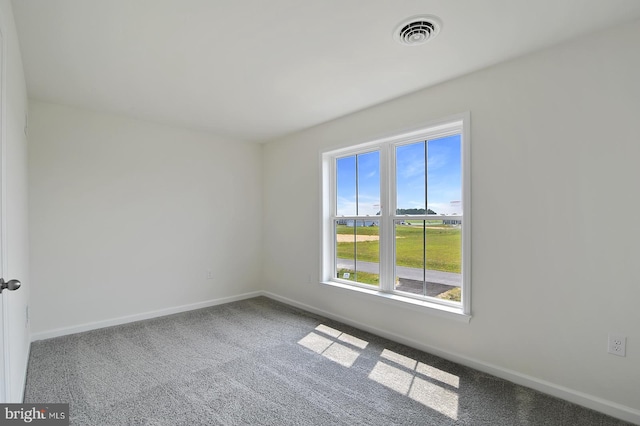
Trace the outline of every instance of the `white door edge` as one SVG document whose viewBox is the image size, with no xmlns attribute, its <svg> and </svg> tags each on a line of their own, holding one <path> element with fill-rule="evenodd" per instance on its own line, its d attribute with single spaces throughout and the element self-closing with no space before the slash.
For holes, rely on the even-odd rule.
<svg viewBox="0 0 640 426">
<path fill-rule="evenodd" d="M 7 244 L 6 239 L 7 233 L 6 220 L 6 181 L 5 177 L 6 167 L 6 58 L 6 40 L 4 36 L 4 22 L 0 18 L 0 277 L 3 277 L 7 270 Z M 0 317 L 2 321 L 2 325 L 0 328 L 0 402 L 8 402 L 11 396 L 10 377 L 10 363 L 8 339 L 9 338 L 8 315 L 8 295 L 4 291 L 0 296 Z"/>
</svg>

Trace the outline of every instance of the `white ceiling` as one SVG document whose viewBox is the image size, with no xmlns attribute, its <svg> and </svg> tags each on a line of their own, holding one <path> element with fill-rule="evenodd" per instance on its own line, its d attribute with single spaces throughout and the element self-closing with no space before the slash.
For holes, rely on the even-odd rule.
<svg viewBox="0 0 640 426">
<path fill-rule="evenodd" d="M 32 98 L 210 131 L 241 140 L 262 142 L 300 130 L 531 51 L 640 17 L 640 0 L 156 0 L 12 0 L 19 35 L 29 94 Z M 397 44 L 391 34 L 396 25 L 406 18 L 418 14 L 434 14 L 444 22 L 439 36 L 425 45 L 409 47 Z"/>
</svg>

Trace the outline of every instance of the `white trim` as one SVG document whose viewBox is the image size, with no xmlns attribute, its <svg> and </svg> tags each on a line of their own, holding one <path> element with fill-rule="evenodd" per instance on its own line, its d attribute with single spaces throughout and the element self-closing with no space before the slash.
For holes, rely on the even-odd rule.
<svg viewBox="0 0 640 426">
<path fill-rule="evenodd" d="M 471 295 L 472 291 L 471 287 L 471 249 L 472 219 L 471 194 L 471 145 L 470 141 L 471 135 L 471 115 L 468 111 L 460 115 L 462 118 L 461 146 L 462 166 L 462 210 L 464 218 L 462 237 L 462 279 L 463 277 L 461 296 L 462 307 L 464 312 L 472 316 Z"/>
<path fill-rule="evenodd" d="M 0 276 L 4 276 L 8 270 L 8 263 L 7 228 L 6 219 L 7 215 L 6 204 L 6 196 L 7 192 L 6 183 L 6 135 L 7 129 L 6 111 L 7 89 L 6 85 L 7 65 L 7 50 L 8 44 L 5 31 L 5 24 L 4 13 L 0 12 L 0 35 L 2 39 L 0 63 L 1 68 L 0 85 L 0 119 L 1 123 L 0 130 Z M 12 401 L 11 375 L 9 342 L 10 338 L 10 331 L 8 325 L 8 312 L 9 308 L 7 292 L 0 296 L 2 305 L 2 323 L 0 333 L 3 355 L 3 365 L 0 366 L 3 370 L 4 387 L 0 392 L 0 402 L 7 402 Z"/>
<path fill-rule="evenodd" d="M 35 341 L 83 332 L 123 324 L 184 312 L 242 300 L 257 297 L 262 295 L 261 290 L 248 293 L 184 305 L 157 310 L 105 320 L 87 323 L 68 327 L 64 327 L 31 334 L 31 342 Z"/>
<path fill-rule="evenodd" d="M 330 203 L 325 203 L 321 202 L 321 219 L 319 222 L 319 240 L 321 243 L 319 254 L 319 281 L 323 281 L 331 278 L 331 276 L 325 276 L 332 268 L 333 260 L 331 260 L 332 254 L 331 232 L 327 231 L 327 224 L 325 218 L 332 216 Z M 332 167 L 329 161 L 326 161 L 324 153 L 320 150 L 319 155 L 320 171 L 321 175 L 319 181 L 319 193 L 322 200 L 331 198 L 333 193 L 332 187 L 334 179 L 331 171 Z"/>
<path fill-rule="evenodd" d="M 432 302 L 424 298 L 405 296 L 396 292 L 384 292 L 361 284 L 333 279 L 335 280 L 320 282 L 320 285 L 326 285 L 340 290 L 344 290 L 354 292 L 357 298 L 359 296 L 366 298 L 372 297 L 376 300 L 387 304 L 393 305 L 398 308 L 416 310 L 420 312 L 439 317 L 469 323 L 472 317 L 464 313 L 459 305 L 456 306 L 443 303 L 440 301 Z"/>
<path fill-rule="evenodd" d="M 461 214 L 455 214 L 448 215 L 444 214 L 430 215 L 401 215 L 395 214 L 390 216 L 394 221 L 401 220 L 413 220 L 417 221 L 422 220 L 457 220 L 455 219 L 463 220 L 465 215 Z"/>
<path fill-rule="evenodd" d="M 393 227 L 393 220 L 391 216 L 394 212 L 389 201 L 391 200 L 395 191 L 392 187 L 392 181 L 393 177 L 391 147 L 385 145 L 385 149 L 381 149 L 380 160 L 380 180 L 381 184 L 380 193 L 380 204 L 381 220 L 379 228 L 379 245 L 380 251 L 379 255 L 380 275 L 380 290 L 384 292 L 391 293 L 394 288 L 394 281 L 395 267 L 388 262 L 382 261 L 385 259 L 395 259 L 395 233 Z"/>
<path fill-rule="evenodd" d="M 440 133 L 445 134 L 453 122 L 468 118 L 469 112 L 464 112 L 451 115 L 440 119 L 430 120 L 422 124 L 394 130 L 394 131 L 382 133 L 377 136 L 368 137 L 359 141 L 348 141 L 342 140 L 326 148 L 319 151 L 321 156 L 326 153 L 337 153 L 348 152 L 354 147 L 359 147 L 363 148 L 376 145 L 384 145 L 390 142 L 397 142 L 404 141 L 408 142 L 415 141 L 417 136 L 423 134 L 427 128 L 432 130 L 435 135 Z"/>
<path fill-rule="evenodd" d="M 463 365 L 509 381 L 576 404 L 625 421 L 640 425 L 640 410 L 582 392 L 490 363 L 425 344 L 405 336 L 371 326 L 334 313 L 329 312 L 264 290 L 263 295 L 274 300 L 335 320 L 382 337 Z"/>
</svg>

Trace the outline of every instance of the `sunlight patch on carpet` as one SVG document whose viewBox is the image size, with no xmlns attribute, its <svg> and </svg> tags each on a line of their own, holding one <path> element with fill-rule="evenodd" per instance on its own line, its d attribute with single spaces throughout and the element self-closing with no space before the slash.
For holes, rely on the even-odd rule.
<svg viewBox="0 0 640 426">
<path fill-rule="evenodd" d="M 458 420 L 458 397 L 459 377 L 392 351 L 384 349 L 380 356 L 382 360 L 378 361 L 368 377 L 384 386 L 408 397 L 454 420 Z"/>
<path fill-rule="evenodd" d="M 368 344 L 368 342 L 320 323 L 313 332 L 310 332 L 297 343 L 345 367 L 351 367 L 360 355 L 359 349 L 364 349 Z"/>
</svg>

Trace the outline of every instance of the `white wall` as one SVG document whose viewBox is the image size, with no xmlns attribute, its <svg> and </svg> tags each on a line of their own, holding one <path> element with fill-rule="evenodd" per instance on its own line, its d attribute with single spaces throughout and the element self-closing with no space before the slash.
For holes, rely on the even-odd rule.
<svg viewBox="0 0 640 426">
<path fill-rule="evenodd" d="M 264 150 L 264 177 L 263 268 L 266 290 L 314 308 L 454 356 L 486 369 L 495 368 L 506 376 L 524 375 L 524 382 L 538 381 L 540 386 L 593 407 L 640 422 L 640 325 L 638 261 L 640 254 L 640 223 L 634 216 L 639 209 L 640 151 L 638 124 L 640 113 L 640 22 L 629 25 L 502 64 L 269 143 Z M 371 140 L 463 111 L 471 111 L 472 211 L 472 321 L 466 324 L 410 310 L 399 309 L 379 301 L 317 283 L 319 264 L 319 151 Z M 628 336 L 626 358 L 606 354 L 608 331 Z M 311 272 L 314 284 L 306 282 Z"/>
<path fill-rule="evenodd" d="M 259 289 L 261 262 L 261 146 L 222 139 L 206 134 L 31 100 L 29 133 L 31 258 L 33 287 L 32 302 L 32 330 L 35 338 L 51 335 L 52 330 L 117 319 L 128 316 L 239 295 Z M 213 272 L 213 279 L 205 279 L 209 270 Z"/>
<path fill-rule="evenodd" d="M 5 237 L 7 265 L 3 274 L 5 279 L 19 279 L 23 286 L 15 292 L 3 291 L 1 298 L 6 298 L 5 302 L 8 331 L 6 339 L 10 361 L 10 371 L 7 378 L 11 389 L 6 399 L 11 402 L 21 402 L 26 374 L 27 362 L 30 341 L 29 326 L 26 316 L 26 309 L 29 303 L 31 283 L 29 278 L 27 204 L 27 139 L 24 133 L 25 119 L 27 111 L 26 89 L 18 40 L 10 0 L 0 0 L 0 16 L 5 44 L 5 91 L 6 109 L 3 116 L 6 148 L 4 154 L 3 163 L 6 168 L 2 175 L 6 199 L 5 219 L 7 226 Z"/>
</svg>

